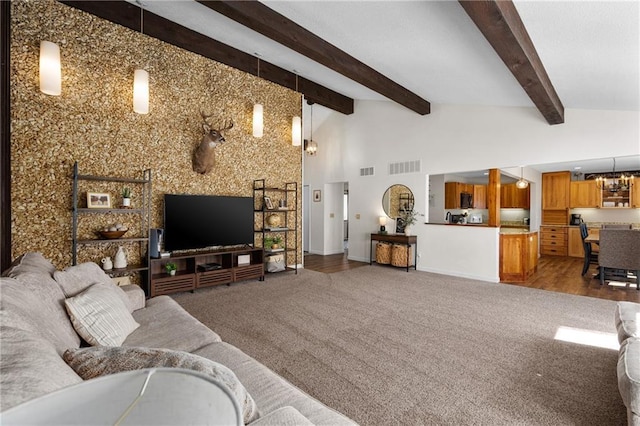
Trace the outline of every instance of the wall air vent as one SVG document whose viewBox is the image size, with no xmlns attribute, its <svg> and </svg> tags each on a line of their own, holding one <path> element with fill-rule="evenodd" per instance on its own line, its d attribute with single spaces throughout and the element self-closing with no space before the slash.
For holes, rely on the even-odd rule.
<svg viewBox="0 0 640 426">
<path fill-rule="evenodd" d="M 389 174 L 392 175 L 412 173 L 417 173 L 421 171 L 421 160 L 412 160 L 410 161 L 398 162 L 389 164 Z"/>
<path fill-rule="evenodd" d="M 360 176 L 373 176 L 374 174 L 374 167 L 366 167 L 360 169 Z"/>
</svg>

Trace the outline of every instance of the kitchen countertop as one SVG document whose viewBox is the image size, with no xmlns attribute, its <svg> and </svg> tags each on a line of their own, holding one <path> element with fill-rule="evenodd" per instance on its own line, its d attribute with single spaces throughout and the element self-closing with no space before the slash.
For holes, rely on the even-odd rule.
<svg viewBox="0 0 640 426">
<path fill-rule="evenodd" d="M 500 230 L 500 234 L 526 234 L 535 233 L 538 231 L 531 231 L 527 228 L 509 228 L 511 227 L 505 228 L 501 227 Z"/>
</svg>

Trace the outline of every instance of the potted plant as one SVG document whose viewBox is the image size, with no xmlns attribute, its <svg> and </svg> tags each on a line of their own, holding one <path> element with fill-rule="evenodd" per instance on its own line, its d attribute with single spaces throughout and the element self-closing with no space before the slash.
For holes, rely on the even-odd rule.
<svg viewBox="0 0 640 426">
<path fill-rule="evenodd" d="M 279 236 L 275 236 L 277 237 L 273 237 L 272 247 L 270 248 L 274 249 L 278 249 L 282 243 L 282 238 Z"/>
<path fill-rule="evenodd" d="M 404 225 L 404 232 L 406 235 L 410 235 L 410 230 L 411 226 L 417 222 L 418 212 L 413 209 L 409 210 L 402 210 L 400 213 L 400 219 Z"/>
<path fill-rule="evenodd" d="M 130 207 L 131 203 L 131 189 L 128 187 L 124 187 L 122 191 L 122 206 L 125 207 Z"/>
<path fill-rule="evenodd" d="M 177 266 L 176 264 L 172 262 L 169 262 L 165 264 L 165 269 L 169 275 L 173 276 L 176 274 Z"/>
</svg>

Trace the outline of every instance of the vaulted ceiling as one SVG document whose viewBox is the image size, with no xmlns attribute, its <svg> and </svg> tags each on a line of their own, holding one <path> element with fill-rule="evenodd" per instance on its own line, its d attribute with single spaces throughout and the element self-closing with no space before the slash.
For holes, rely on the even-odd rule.
<svg viewBox="0 0 640 426">
<path fill-rule="evenodd" d="M 291 88 L 297 87 L 309 99 L 344 113 L 350 113 L 353 99 L 379 100 L 391 99 L 421 114 L 428 113 L 431 104 L 452 104 L 537 107 L 549 124 L 562 122 L 562 107 L 611 110 L 640 110 L 640 3 L 635 1 L 530 1 L 498 2 L 481 0 L 461 1 L 285 1 L 240 2 L 181 1 L 144 1 L 145 33 L 160 38 L 174 35 L 183 27 L 191 31 L 191 37 L 178 37 L 185 48 L 193 47 L 219 56 L 216 60 L 230 59 L 236 67 L 255 74 L 260 70 L 261 76 Z M 140 25 L 138 4 L 133 0 L 126 2 L 109 2 L 107 7 L 85 2 L 63 1 L 138 30 Z M 231 52 L 219 52 L 221 44 L 206 39 L 212 39 L 232 48 Z M 167 30 L 167 23 L 179 24 Z"/>
</svg>

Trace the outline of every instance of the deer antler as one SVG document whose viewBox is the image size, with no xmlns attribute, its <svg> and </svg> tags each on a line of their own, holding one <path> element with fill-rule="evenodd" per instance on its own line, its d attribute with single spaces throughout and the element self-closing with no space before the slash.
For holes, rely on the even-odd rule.
<svg viewBox="0 0 640 426">
<path fill-rule="evenodd" d="M 226 125 L 226 121 L 225 123 L 225 127 L 220 129 L 219 128 L 219 132 L 221 132 L 232 129 L 234 125 L 234 124 L 232 120 L 229 121 L 230 124 Z"/>
</svg>

